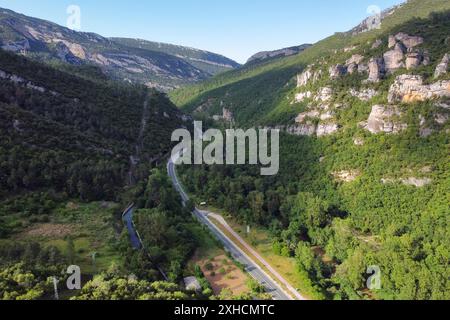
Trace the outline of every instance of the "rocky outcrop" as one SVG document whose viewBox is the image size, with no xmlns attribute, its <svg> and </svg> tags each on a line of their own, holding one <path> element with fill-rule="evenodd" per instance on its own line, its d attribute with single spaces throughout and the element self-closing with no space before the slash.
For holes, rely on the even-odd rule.
<svg viewBox="0 0 450 320">
<path fill-rule="evenodd" d="M 399 33 L 395 35 L 395 40 L 401 43 L 408 49 L 410 49 L 420 45 L 423 44 L 424 40 L 422 37 L 416 36 L 411 36 L 405 33 Z"/>
<path fill-rule="evenodd" d="M 25 87 L 32 90 L 37 91 L 41 93 L 49 92 L 51 95 L 55 96 L 59 96 L 60 94 L 56 92 L 35 84 L 17 75 L 8 73 L 2 70 L 0 70 L 0 79 L 8 80 L 9 81 L 14 82 L 14 83 Z"/>
<path fill-rule="evenodd" d="M 379 12 L 378 11 L 372 12 L 373 14 L 367 18 L 363 20 L 364 21 L 351 30 L 346 33 L 346 34 L 351 35 L 355 35 L 369 31 L 375 29 L 379 29 L 385 18 L 393 14 L 396 10 L 404 5 L 403 3 L 401 4 L 393 7 Z"/>
<path fill-rule="evenodd" d="M 270 59 L 295 55 L 299 53 L 312 46 L 311 44 L 302 44 L 304 45 L 290 47 L 272 51 L 266 51 L 260 52 L 254 55 L 248 59 L 247 64 L 251 63 L 256 61 L 259 62 Z"/>
<path fill-rule="evenodd" d="M 330 111 L 328 105 L 324 105 L 308 111 L 301 113 L 296 117 L 295 121 L 297 125 L 296 127 L 291 127 L 291 131 L 298 135 L 307 135 L 309 136 L 316 135 L 320 137 L 332 134 L 339 130 L 339 125 L 331 121 L 334 116 L 334 112 Z"/>
<path fill-rule="evenodd" d="M 66 63 L 73 64 L 77 65 L 82 63 L 82 59 L 79 58 L 72 53 L 70 49 L 64 42 L 61 41 L 56 43 L 56 54 L 60 60 Z"/>
<path fill-rule="evenodd" d="M 408 124 L 399 123 L 399 117 L 403 116 L 396 106 L 376 105 L 372 107 L 372 111 L 369 117 L 367 122 L 364 127 L 367 130 L 374 134 L 382 133 L 395 134 L 400 132 L 406 129 Z"/>
<path fill-rule="evenodd" d="M 416 68 L 421 64 L 423 60 L 423 56 L 421 53 L 417 52 L 410 52 L 412 53 L 408 53 L 406 57 L 406 66 L 407 70 L 410 70 Z"/>
<path fill-rule="evenodd" d="M 401 179 L 401 181 L 403 184 L 417 187 L 423 187 L 432 183 L 432 179 L 428 178 L 423 178 L 409 177 L 411 178 Z"/>
<path fill-rule="evenodd" d="M 320 120 L 325 121 L 332 119 L 335 115 L 336 114 L 332 111 L 327 111 L 319 115 Z"/>
<path fill-rule="evenodd" d="M 347 67 L 343 65 L 339 64 L 338 64 L 329 68 L 329 71 L 330 79 L 335 80 L 344 75 L 347 74 Z"/>
<path fill-rule="evenodd" d="M 361 174 L 359 170 L 344 170 L 340 171 L 334 172 L 332 174 L 335 179 L 336 180 L 340 182 L 351 182 L 357 179 Z"/>
<path fill-rule="evenodd" d="M 330 135 L 338 131 L 340 127 L 338 124 L 330 123 L 322 123 L 316 124 L 311 121 L 306 121 L 305 123 L 297 124 L 293 126 L 287 126 L 285 129 L 286 132 L 290 134 L 302 136 L 314 136 L 321 137 L 325 136 Z"/>
<path fill-rule="evenodd" d="M 333 134 L 339 130 L 339 125 L 335 123 L 319 123 L 318 127 L 317 128 L 317 136 L 320 137 Z"/>
<path fill-rule="evenodd" d="M 406 49 L 403 44 L 399 43 L 396 43 L 393 50 L 391 50 L 387 52 L 383 55 L 385 67 L 385 71 L 388 73 L 391 73 L 401 68 L 405 67 L 404 61 L 403 63 L 404 57 L 405 52 L 406 54 Z"/>
<path fill-rule="evenodd" d="M 397 43 L 397 41 L 394 35 L 390 35 L 388 39 L 388 48 L 394 48 Z"/>
<path fill-rule="evenodd" d="M 360 91 L 356 91 L 358 90 L 352 88 L 349 92 L 351 96 L 356 97 L 361 100 L 363 101 L 367 101 L 371 100 L 374 96 L 378 95 L 378 92 L 373 89 L 364 89 Z"/>
<path fill-rule="evenodd" d="M 389 36 L 388 45 L 389 48 L 393 48 L 396 44 L 401 43 L 406 49 L 410 49 L 422 44 L 423 44 L 424 40 L 422 37 L 416 36 L 409 36 L 408 34 L 404 33 L 397 33 L 399 34 Z"/>
<path fill-rule="evenodd" d="M 310 91 L 305 92 L 299 93 L 295 95 L 295 102 L 299 103 L 300 102 L 305 101 L 303 100 L 312 98 L 312 92 Z"/>
<path fill-rule="evenodd" d="M 382 79 L 385 74 L 385 66 L 384 59 L 382 58 L 371 58 L 368 65 L 369 73 L 369 77 L 366 82 L 378 82 Z"/>
<path fill-rule="evenodd" d="M 4 43 L 1 47 L 3 50 L 10 51 L 17 53 L 24 53 L 31 49 L 31 47 L 28 39 L 24 39 L 22 40 L 21 40 L 13 42 L 8 42 Z"/>
<path fill-rule="evenodd" d="M 388 178 L 384 178 L 380 181 L 384 184 L 390 184 L 398 182 L 400 182 L 405 185 L 410 186 L 414 186 L 419 188 L 424 187 L 432 183 L 433 181 L 432 179 L 428 178 L 423 178 L 412 177 L 408 178 L 396 179 Z"/>
<path fill-rule="evenodd" d="M 313 76 L 314 75 L 312 70 L 310 66 L 305 70 L 305 71 L 298 75 L 297 76 L 297 88 L 299 88 L 305 86 L 306 86 L 309 81 Z"/>
<path fill-rule="evenodd" d="M 388 98 L 389 103 L 403 102 L 404 103 L 410 103 L 418 101 L 423 101 L 436 98 L 450 97 L 450 80 L 441 81 L 428 85 L 423 85 L 423 78 L 418 75 L 399 75 L 390 88 Z"/>
<path fill-rule="evenodd" d="M 441 61 L 437 66 L 435 72 L 434 77 L 437 78 L 447 73 L 448 72 L 448 68 L 450 57 L 449 53 L 445 54 Z"/>
<path fill-rule="evenodd" d="M 362 73 L 367 71 L 367 65 L 363 64 L 364 56 L 357 54 L 356 54 L 346 61 L 346 63 L 347 73 L 352 74 L 356 72 Z"/>
<path fill-rule="evenodd" d="M 317 94 L 314 100 L 317 101 L 327 102 L 331 100 L 333 97 L 333 92 L 332 88 L 328 87 L 323 87 L 325 88 L 321 88 Z"/>
<path fill-rule="evenodd" d="M 346 61 L 345 65 L 339 64 L 330 67 L 329 69 L 330 79 L 335 80 L 342 76 L 346 75 L 347 74 L 352 74 L 356 72 L 360 72 L 361 73 L 367 71 L 367 65 L 363 64 L 364 56 L 357 54 L 355 54 L 350 58 Z"/>
<path fill-rule="evenodd" d="M 348 66 L 352 64 L 356 64 L 357 65 L 361 64 L 364 59 L 364 56 L 357 54 L 354 55 L 353 54 L 351 58 L 347 60 L 345 65 Z"/>
<path fill-rule="evenodd" d="M 316 125 L 312 123 L 304 123 L 306 124 L 302 124 L 294 126 L 290 126 L 286 127 L 286 132 L 293 135 L 304 136 L 314 136 L 316 133 L 316 129 L 317 131 Z"/>
<path fill-rule="evenodd" d="M 424 39 L 420 37 L 410 36 L 404 33 L 400 33 L 398 34 L 389 36 L 388 46 L 391 50 L 384 53 L 382 58 L 372 58 L 370 61 L 368 66 L 369 70 L 369 77 L 367 82 L 377 82 L 381 80 L 386 73 L 389 74 L 406 67 L 409 70 L 417 67 L 421 65 L 428 65 L 430 62 L 430 58 L 427 52 L 422 52 L 413 48 L 423 43 Z"/>
<path fill-rule="evenodd" d="M 313 111 L 309 111 L 301 113 L 296 117 L 295 122 L 298 123 L 304 123 L 305 121 L 306 120 L 310 118 L 317 118 L 320 116 L 320 112 L 316 110 L 311 110 Z"/>
</svg>

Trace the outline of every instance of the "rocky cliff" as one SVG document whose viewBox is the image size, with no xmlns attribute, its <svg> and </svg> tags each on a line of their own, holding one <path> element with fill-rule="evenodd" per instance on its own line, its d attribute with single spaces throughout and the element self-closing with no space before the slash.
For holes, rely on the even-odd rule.
<svg viewBox="0 0 450 320">
<path fill-rule="evenodd" d="M 50 22 L 25 16 L 12 11 L 0 8 L 0 45 L 2 49 L 43 61 L 56 61 L 73 65 L 85 65 L 92 64 L 101 68 L 103 72 L 112 78 L 133 83 L 140 83 L 166 91 L 187 84 L 204 80 L 218 73 L 240 67 L 236 62 L 219 55 L 200 50 L 178 46 L 148 42 L 142 40 L 124 39 L 109 39 L 93 33 L 76 32 Z"/>
</svg>

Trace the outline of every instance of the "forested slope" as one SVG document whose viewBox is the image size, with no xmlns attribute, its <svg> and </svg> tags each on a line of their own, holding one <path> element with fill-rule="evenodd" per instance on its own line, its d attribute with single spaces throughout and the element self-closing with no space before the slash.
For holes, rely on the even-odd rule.
<svg viewBox="0 0 450 320">
<path fill-rule="evenodd" d="M 75 197 L 86 201 L 99 200 L 114 200 L 123 186 L 129 182 L 130 156 L 142 158 L 133 174 L 140 177 L 147 176 L 149 172 L 139 171 L 139 165 L 148 169 L 150 162 L 156 160 L 170 151 L 170 137 L 172 130 L 180 126 L 186 118 L 160 93 L 142 87 L 123 85 L 102 80 L 88 80 L 6 52 L 0 52 L 0 125 L 2 138 L 0 148 L 0 198 L 3 202 L 9 199 L 25 199 L 27 194 L 34 192 L 60 193 L 67 197 Z M 2 214 L 10 213 L 16 209 L 21 209 L 12 207 L 2 207 Z M 144 116 L 146 123 L 142 137 L 142 141 L 138 141 Z M 141 151 L 137 155 L 136 147 L 138 143 L 142 145 Z M 148 109 L 144 114 L 144 104 Z"/>
<path fill-rule="evenodd" d="M 274 253 L 295 258 L 300 271 L 318 294 L 328 298 L 417 299 L 448 299 L 449 223 L 449 117 L 450 76 L 448 71 L 449 35 L 449 2 L 437 1 L 409 1 L 383 20 L 382 28 L 359 34 L 337 34 L 318 43 L 297 56 L 224 74 L 200 85 L 174 92 L 171 98 L 185 109 L 204 117 L 221 114 L 224 107 L 233 114 L 237 125 L 247 127 L 262 125 L 283 130 L 280 145 L 280 173 L 272 177 L 260 177 L 256 167 L 184 166 L 183 180 L 190 191 L 213 206 L 223 208 L 244 225 L 251 224 L 260 225 L 272 232 Z M 366 285 L 368 266 L 381 267 L 381 290 L 369 290 Z"/>
</svg>

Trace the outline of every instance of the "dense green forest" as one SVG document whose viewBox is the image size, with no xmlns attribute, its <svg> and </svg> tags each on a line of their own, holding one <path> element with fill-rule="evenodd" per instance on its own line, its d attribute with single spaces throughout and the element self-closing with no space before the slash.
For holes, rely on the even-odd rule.
<svg viewBox="0 0 450 320">
<path fill-rule="evenodd" d="M 106 200 L 117 200 L 119 192 L 130 182 L 130 174 L 135 179 L 145 178 L 152 163 L 170 151 L 170 136 L 172 131 L 182 123 L 182 116 L 163 94 L 140 87 L 136 87 L 105 81 L 100 79 L 90 80 L 46 66 L 6 52 L 0 52 L 0 69 L 6 76 L 0 80 L 0 128 L 3 139 L 0 143 L 0 216 L 18 212 L 27 215 L 42 215 L 62 198 L 78 198 L 83 201 Z M 131 167 L 130 155 L 142 160 Z M 11 228 L 2 227 L 3 232 Z M 145 119 L 145 127 L 141 126 Z"/>
<path fill-rule="evenodd" d="M 57 277 L 61 284 L 60 298 L 91 299 L 174 299 L 203 298 L 184 291 L 180 285 L 182 268 L 196 244 L 182 224 L 191 223 L 189 214 L 185 214 L 166 177 L 158 171 L 149 178 L 150 170 L 163 161 L 171 148 L 170 136 L 173 130 L 189 119 L 178 111 L 162 93 L 139 86 L 134 86 L 108 81 L 94 68 L 73 68 L 41 64 L 0 50 L 0 130 L 2 138 L 0 148 L 0 299 L 54 299 L 53 277 Z M 127 232 L 121 221 L 121 211 L 128 203 L 147 197 L 153 201 L 139 201 L 136 222 L 148 246 L 149 251 L 136 251 L 131 248 Z M 64 290 L 67 266 L 74 263 L 82 264 L 84 281 L 81 293 Z M 152 235 L 154 216 L 165 217 L 164 242 Z M 158 270 L 159 265 L 165 267 L 172 283 L 167 283 Z M 89 264 L 92 249 L 98 256 L 98 267 Z M 39 230 L 39 236 L 33 236 L 33 230 Z M 92 205 L 96 201 L 101 201 L 99 205 Z M 100 239 L 95 233 L 105 236 Z"/>
<path fill-rule="evenodd" d="M 316 71 L 321 70 L 323 77 L 304 86 L 303 91 L 319 92 L 322 87 L 330 87 L 333 93 L 329 101 L 333 118 L 339 125 L 337 132 L 319 137 L 282 134 L 280 141 L 280 173 L 272 177 L 261 177 L 256 166 L 184 166 L 180 175 L 189 192 L 214 207 L 222 208 L 243 225 L 261 226 L 271 231 L 274 253 L 296 259 L 299 270 L 308 276 L 313 290 L 327 298 L 336 299 L 449 299 L 448 265 L 450 194 L 448 121 L 436 122 L 437 114 L 448 120 L 448 98 L 399 103 L 406 129 L 398 134 L 381 133 L 372 134 L 361 125 L 369 116 L 373 105 L 388 103 L 388 91 L 398 75 L 407 74 L 421 75 L 426 84 L 448 79 L 448 72 L 435 80 L 433 71 L 450 48 L 448 43 L 449 11 L 430 14 L 433 10 L 448 9 L 448 2 L 440 1 L 410 1 L 383 22 L 383 28 L 359 35 L 338 34 L 317 44 L 299 55 L 227 73 L 202 84 L 172 93 L 173 99 L 191 112 L 208 102 L 210 107 L 197 114 L 202 118 L 220 113 L 219 105 L 227 105 L 234 112 L 236 124 L 247 128 L 256 125 L 293 125 L 297 115 L 308 110 L 313 101 L 295 102 L 294 97 L 299 91 L 294 78 L 309 65 Z M 344 75 L 334 80 L 328 76 L 329 68 L 355 55 L 362 55 L 365 60 L 382 55 L 387 49 L 389 36 L 401 32 L 424 38 L 419 48 L 428 54 L 431 62 L 412 71 L 401 68 L 373 84 L 365 82 L 366 75 L 358 73 Z M 367 267 L 380 266 L 381 290 L 367 290 Z M 351 90 L 373 89 L 376 94 L 365 102 L 349 94 Z M 423 134 L 424 123 L 432 129 L 431 134 Z M 407 182 L 412 180 L 428 181 L 423 185 Z M 372 45 L 378 38 L 382 42 L 378 48 Z"/>
</svg>

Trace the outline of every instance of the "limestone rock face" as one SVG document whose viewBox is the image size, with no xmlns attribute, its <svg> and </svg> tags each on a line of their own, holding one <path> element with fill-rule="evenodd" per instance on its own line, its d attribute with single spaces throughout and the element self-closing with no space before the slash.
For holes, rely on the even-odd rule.
<svg viewBox="0 0 450 320">
<path fill-rule="evenodd" d="M 343 65 L 340 64 L 330 67 L 329 71 L 330 77 L 333 80 L 335 80 L 344 75 L 347 74 L 347 68 Z"/>
<path fill-rule="evenodd" d="M 421 53 L 417 52 L 410 52 L 412 53 L 408 53 L 406 57 L 406 66 L 407 70 L 410 70 L 418 67 L 419 66 L 420 66 L 424 59 L 424 57 Z"/>
<path fill-rule="evenodd" d="M 335 123 L 322 124 L 322 123 L 318 125 L 317 132 L 317 136 L 319 137 L 329 135 L 334 133 L 338 131 L 339 129 L 339 125 Z"/>
<path fill-rule="evenodd" d="M 312 136 L 316 134 L 316 127 L 314 124 L 310 123 L 306 124 L 303 124 L 294 126 L 290 126 L 286 128 L 286 132 L 293 135 L 304 136 Z"/>
<path fill-rule="evenodd" d="M 424 187 L 430 184 L 434 181 L 433 180 L 429 178 L 423 178 L 412 177 L 408 178 L 396 179 L 388 178 L 384 178 L 380 181 L 384 184 L 388 184 L 393 183 L 400 182 L 405 185 L 418 187 L 419 188 Z"/>
<path fill-rule="evenodd" d="M 409 36 L 408 34 L 404 33 L 397 33 L 399 34 L 395 35 L 395 40 L 400 42 L 408 49 L 410 49 L 422 44 L 424 41 L 425 40 L 421 37 L 417 36 Z"/>
<path fill-rule="evenodd" d="M 367 64 L 361 63 L 363 64 L 359 64 L 358 67 L 358 72 L 361 73 L 368 72 L 369 69 Z"/>
<path fill-rule="evenodd" d="M 332 174 L 334 178 L 338 181 L 343 182 L 351 182 L 357 179 L 361 174 L 359 170 L 344 170 L 340 171 L 334 172 Z"/>
<path fill-rule="evenodd" d="M 347 66 L 347 72 L 350 74 L 352 74 L 358 71 L 358 65 L 354 63 L 351 63 L 351 64 Z"/>
<path fill-rule="evenodd" d="M 300 102 L 304 101 L 304 100 L 312 97 L 312 92 L 310 91 L 305 92 L 299 93 L 295 95 L 295 102 Z"/>
<path fill-rule="evenodd" d="M 401 182 L 406 185 L 409 185 L 417 187 L 423 187 L 432 183 L 432 179 L 428 178 L 422 178 L 409 177 L 411 178 L 403 179 L 402 178 Z"/>
<path fill-rule="evenodd" d="M 25 40 L 21 40 L 13 42 L 8 42 L 4 43 L 1 47 L 3 50 L 10 51 L 18 53 L 21 52 L 25 52 L 31 49 L 31 47 L 28 39 L 23 39 Z"/>
<path fill-rule="evenodd" d="M 407 128 L 406 124 L 399 123 L 397 119 L 399 117 L 403 114 L 394 106 L 390 106 L 376 105 L 372 107 L 372 111 L 367 122 L 366 129 L 374 134 L 383 133 L 381 132 L 390 133 L 398 133 L 402 131 Z"/>
<path fill-rule="evenodd" d="M 387 52 L 384 55 L 385 70 L 389 73 L 391 73 L 401 68 L 402 68 L 406 67 L 403 61 L 404 59 L 404 55 L 406 51 L 404 46 L 400 43 L 397 43 L 394 48 L 394 49 Z"/>
<path fill-rule="evenodd" d="M 373 89 L 364 89 L 360 91 L 354 90 L 356 89 L 351 89 L 349 93 L 354 97 L 356 97 L 361 100 L 363 101 L 367 101 L 371 100 L 374 96 L 378 95 L 378 92 Z"/>
<path fill-rule="evenodd" d="M 327 112 L 321 114 L 319 118 L 323 121 L 329 120 L 333 118 L 335 114 L 331 111 L 327 111 Z"/>
<path fill-rule="evenodd" d="M 332 88 L 328 87 L 325 87 L 320 89 L 315 99 L 315 101 L 319 101 L 326 102 L 331 100 L 333 96 L 333 92 Z"/>
<path fill-rule="evenodd" d="M 394 35 L 390 35 L 388 41 L 388 48 L 394 48 L 397 43 L 397 41 Z"/>
<path fill-rule="evenodd" d="M 308 118 L 315 118 L 319 117 L 320 113 L 318 112 L 320 111 L 314 110 L 306 112 L 304 112 L 299 114 L 295 120 L 296 123 L 302 123 Z"/>
<path fill-rule="evenodd" d="M 304 72 L 298 75 L 297 76 L 297 88 L 305 86 L 308 82 L 313 76 L 313 73 L 310 67 L 308 67 Z"/>
<path fill-rule="evenodd" d="M 369 77 L 366 82 L 379 82 L 384 75 L 385 73 L 385 66 L 384 59 L 382 58 L 372 58 L 369 62 L 368 66 L 369 70 Z"/>
<path fill-rule="evenodd" d="M 350 65 L 350 64 L 354 63 L 358 65 L 359 64 L 364 60 L 364 56 L 357 54 L 353 55 L 352 56 L 352 57 L 346 61 L 346 65 Z"/>
<path fill-rule="evenodd" d="M 388 98 L 389 103 L 401 102 L 406 103 L 410 103 L 418 101 L 423 101 L 435 98 L 450 97 L 450 80 L 441 81 L 428 85 L 423 85 L 423 78 L 418 75 L 399 75 L 390 88 Z"/>
<path fill-rule="evenodd" d="M 437 78 L 447 73 L 449 61 L 450 60 L 450 56 L 447 52 L 447 54 L 445 54 L 443 58 L 436 68 L 434 77 Z"/>
</svg>

